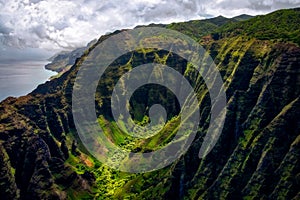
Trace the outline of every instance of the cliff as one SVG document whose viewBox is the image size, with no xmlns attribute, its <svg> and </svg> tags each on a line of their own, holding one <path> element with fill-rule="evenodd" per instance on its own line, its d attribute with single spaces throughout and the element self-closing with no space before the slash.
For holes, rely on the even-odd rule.
<svg viewBox="0 0 300 200">
<path fill-rule="evenodd" d="M 18 98 L 8 98 L 0 104 L 0 166 L 1 170 L 0 185 L 1 196 L 5 199 L 80 199 L 86 198 L 113 199 L 284 199 L 299 199 L 300 195 L 300 134 L 300 49 L 296 34 L 300 24 L 299 9 L 289 9 L 275 12 L 265 16 L 258 16 L 246 21 L 233 21 L 211 25 L 221 18 L 212 19 L 208 27 L 214 27 L 204 34 L 198 26 L 203 27 L 203 21 L 195 21 L 166 26 L 193 36 L 200 42 L 213 58 L 222 77 L 227 95 L 227 113 L 223 131 L 216 145 L 206 158 L 199 159 L 198 154 L 210 117 L 210 99 L 206 85 L 181 57 L 163 51 L 144 49 L 124 55 L 111 64 L 99 83 L 95 99 L 99 123 L 106 126 L 108 137 L 115 143 L 134 152 L 153 151 L 161 145 L 168 142 L 169 138 L 164 132 L 145 141 L 134 141 L 117 128 L 115 121 L 111 119 L 110 102 L 111 92 L 118 79 L 127 71 L 143 63 L 156 62 L 165 64 L 175 69 L 195 84 L 200 99 L 201 120 L 196 137 L 186 154 L 169 166 L 157 171 L 137 174 L 132 174 L 114 170 L 102 164 L 87 152 L 80 140 L 76 131 L 72 114 L 72 94 L 73 86 L 78 70 L 91 51 L 104 40 L 117 32 L 102 37 L 81 56 L 71 68 L 60 77 L 40 86 L 27 96 Z M 168 129 L 172 129 L 179 110 L 178 104 L 169 91 L 164 88 L 149 88 L 145 87 L 140 89 L 131 100 L 132 116 L 141 123 L 147 118 L 147 107 L 155 102 L 154 96 L 160 93 L 165 94 L 160 103 L 170 111 Z M 272 20 L 276 20 L 277 30 L 265 25 L 263 21 L 271 24 Z M 211 39 L 205 40 L 201 37 L 209 35 Z M 287 19 L 291 19 L 289 26 L 285 26 Z M 280 34 L 289 33 L 287 38 Z"/>
</svg>

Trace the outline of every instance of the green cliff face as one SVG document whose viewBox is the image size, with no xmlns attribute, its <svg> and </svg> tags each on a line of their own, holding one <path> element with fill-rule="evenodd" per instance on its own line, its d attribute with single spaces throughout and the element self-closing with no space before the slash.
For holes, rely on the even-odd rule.
<svg viewBox="0 0 300 200">
<path fill-rule="evenodd" d="M 182 57 L 151 49 L 144 49 L 124 55 L 111 64 L 99 83 L 95 99 L 99 123 L 105 130 L 107 137 L 120 146 L 135 152 L 145 152 L 154 150 L 166 144 L 172 136 L 172 132 L 177 126 L 177 116 L 180 108 L 172 93 L 165 88 L 155 86 L 139 88 L 131 99 L 131 114 L 138 123 L 148 123 L 148 106 L 154 104 L 157 95 L 164 94 L 160 102 L 168 112 L 168 122 L 163 132 L 146 140 L 135 140 L 122 132 L 112 119 L 110 108 L 110 95 L 118 79 L 127 71 L 144 63 L 155 62 L 165 64 L 177 70 L 193 83 L 198 95 L 201 118 L 197 136 L 187 153 L 170 166 L 157 171 L 141 174 L 133 174 L 116 171 L 103 165 L 88 153 L 78 137 L 72 117 L 72 88 L 79 68 L 91 50 L 110 35 L 103 36 L 79 59 L 72 68 L 60 77 L 40 86 L 29 95 L 16 99 L 11 97 L 0 103 L 0 195 L 6 199 L 163 199 L 300 199 L 300 119 L 300 49 L 298 40 L 300 27 L 299 9 L 290 9 L 276 12 L 266 16 L 255 17 L 246 21 L 238 22 L 242 17 L 234 20 L 220 17 L 211 20 L 195 21 L 168 25 L 164 27 L 181 31 L 199 41 L 213 58 L 221 74 L 226 89 L 228 110 L 222 135 L 213 150 L 203 159 L 199 159 L 198 155 L 210 118 L 210 100 L 207 88 L 202 79 L 197 80 L 198 75 Z M 207 32 L 203 31 L 203 27 L 207 27 Z M 117 155 L 116 160 L 121 162 Z"/>
</svg>

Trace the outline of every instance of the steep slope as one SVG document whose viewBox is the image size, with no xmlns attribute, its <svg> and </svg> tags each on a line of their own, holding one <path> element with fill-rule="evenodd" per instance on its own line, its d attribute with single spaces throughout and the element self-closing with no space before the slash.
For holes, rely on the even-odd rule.
<svg viewBox="0 0 300 200">
<path fill-rule="evenodd" d="M 195 40 L 198 41 L 204 36 L 205 36 L 215 31 L 219 28 L 226 24 L 230 24 L 239 21 L 233 18 L 231 19 L 226 18 L 222 16 L 218 16 L 218 17 L 210 19 L 204 20 L 194 20 L 186 22 L 178 23 L 173 23 L 169 25 L 166 26 L 166 28 L 169 28 L 183 33 L 189 36 Z"/>
<path fill-rule="evenodd" d="M 293 42 L 300 45 L 300 28 L 299 21 L 300 15 L 299 8 L 294 8 L 296 9 L 284 10 L 278 11 L 265 16 L 259 16 L 242 22 L 238 24 L 228 24 L 223 27 L 219 30 L 217 35 L 221 37 L 225 37 L 229 35 L 245 35 L 259 39 L 266 40 L 275 40 L 288 41 Z"/>
<path fill-rule="evenodd" d="M 293 45 L 267 42 L 251 39 L 232 38 L 221 45 L 227 45 L 225 55 L 221 52 L 216 56 L 216 60 L 220 59 L 219 68 L 224 70 L 224 77 L 228 77 L 226 83 L 228 84 L 227 95 L 229 99 L 227 121 L 218 145 L 206 159 L 201 160 L 190 182 L 186 180 L 193 189 L 186 188 L 192 197 L 198 197 L 206 199 L 224 198 L 231 199 L 243 197 L 256 198 L 293 198 L 297 193 L 298 184 L 295 175 L 299 173 L 299 149 L 297 149 L 299 134 L 299 120 L 295 117 L 299 115 L 299 47 Z M 187 170 L 190 176 L 192 170 Z M 289 169 L 283 165 L 289 165 Z M 231 66 L 232 70 L 228 71 Z"/>
<path fill-rule="evenodd" d="M 34 198 L 45 199 L 90 198 L 95 197 L 101 199 L 258 199 L 298 199 L 300 194 L 300 165 L 299 161 L 300 153 L 300 122 L 298 118 L 300 114 L 300 46 L 281 40 L 261 40 L 250 34 L 237 34 L 225 24 L 218 33 L 221 37 L 204 42 L 204 47 L 214 59 L 225 84 L 228 102 L 227 106 L 228 110 L 222 135 L 212 152 L 202 160 L 197 157 L 209 121 L 210 101 L 207 89 L 201 79 L 194 84 L 201 99 L 200 109 L 202 116 L 197 136 L 188 152 L 173 164 L 161 170 L 142 174 L 132 174 L 116 171 L 101 164 L 88 153 L 82 145 L 75 130 L 71 108 L 73 84 L 79 68 L 94 47 L 111 35 L 104 36 L 81 57 L 72 68 L 60 77 L 40 86 L 29 95 L 17 99 L 9 98 L 0 104 L 0 156 L 1 164 L 0 191 L 3 199 L 30 199 Z M 105 126 L 111 132 L 107 135 L 116 143 L 133 151 L 143 152 L 150 151 L 169 141 L 169 137 L 156 136 L 143 143 L 136 142 L 116 128 L 116 123 L 111 120 L 110 103 L 110 95 L 116 81 L 127 71 L 141 64 L 151 62 L 163 63 L 174 68 L 191 81 L 198 80 L 198 75 L 190 68 L 185 60 L 176 55 L 171 55 L 164 51 L 148 50 L 143 49 L 120 57 L 109 67 L 99 85 L 96 96 L 99 123 Z M 160 93 L 166 94 L 161 102 L 170 112 L 168 128 L 172 129 L 176 121 L 171 121 L 178 113 L 178 104 L 165 88 L 145 88 L 139 89 L 131 101 L 133 116 L 142 123 L 146 118 L 148 106 L 154 103 L 153 95 Z M 194 22 L 184 23 L 184 33 L 188 32 L 200 41 L 201 37 L 210 33 L 194 27 Z M 286 10 L 267 15 L 266 19 L 279 14 L 296 16 L 299 10 Z M 262 15 L 245 22 L 229 25 L 244 28 L 246 23 L 260 22 Z M 285 18 L 277 21 L 278 26 L 283 26 Z M 178 30 L 179 25 L 169 25 L 169 27 Z M 300 18 L 293 18 L 294 22 L 300 24 Z M 291 32 L 295 29 L 291 26 L 285 29 Z M 230 32 L 235 34 L 225 34 L 224 30 Z M 216 18 L 216 23 L 224 19 Z M 215 32 L 216 25 L 211 30 Z"/>
<path fill-rule="evenodd" d="M 45 66 L 46 69 L 54 71 L 60 73 L 62 73 L 66 71 L 72 66 L 75 64 L 76 60 L 77 59 L 81 57 L 87 49 L 88 49 L 98 40 L 94 40 L 90 42 L 89 42 L 86 47 L 84 47 L 78 48 L 72 51 L 64 51 L 57 54 L 48 59 L 52 62 L 50 63 Z"/>
</svg>

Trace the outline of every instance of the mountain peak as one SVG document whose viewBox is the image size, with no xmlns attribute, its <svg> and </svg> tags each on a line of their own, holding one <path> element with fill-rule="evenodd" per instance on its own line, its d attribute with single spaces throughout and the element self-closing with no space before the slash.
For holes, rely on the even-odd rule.
<svg viewBox="0 0 300 200">
<path fill-rule="evenodd" d="M 238 21 L 240 21 L 249 20 L 250 19 L 254 17 L 254 16 L 249 15 L 245 14 L 241 14 L 241 15 L 231 18 Z"/>
</svg>

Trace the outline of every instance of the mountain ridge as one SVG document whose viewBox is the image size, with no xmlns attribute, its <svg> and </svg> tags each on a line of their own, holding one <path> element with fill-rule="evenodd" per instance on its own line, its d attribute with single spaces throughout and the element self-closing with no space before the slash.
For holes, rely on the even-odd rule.
<svg viewBox="0 0 300 200">
<path fill-rule="evenodd" d="M 93 49 L 110 35 L 103 36 L 78 59 L 72 67 L 60 77 L 40 86 L 29 95 L 19 98 L 9 98 L 0 103 L 0 141 L 1 170 L 8 175 L 0 178 L 0 190 L 4 197 L 25 199 L 40 198 L 73 199 L 80 198 L 121 199 L 127 198 L 134 199 L 248 199 L 262 198 L 277 199 L 283 198 L 290 199 L 299 197 L 300 152 L 299 143 L 300 124 L 297 117 L 300 113 L 300 78 L 300 47 L 288 41 L 260 39 L 242 34 L 223 34 L 221 27 L 220 37 L 211 39 L 204 44 L 204 48 L 208 51 L 216 63 L 225 84 L 228 101 L 228 111 L 223 132 L 216 146 L 206 158 L 198 159 L 198 153 L 209 120 L 210 100 L 206 89 L 199 80 L 198 94 L 204 94 L 200 106 L 202 117 L 196 139 L 186 154 L 171 165 L 158 171 L 141 174 L 131 174 L 115 171 L 101 164 L 88 153 L 80 142 L 72 117 L 72 89 L 79 67 Z M 97 90 L 96 99 L 96 106 L 100 111 L 99 121 L 114 131 L 111 138 L 114 142 L 141 152 L 151 150 L 161 138 L 153 138 L 147 145 L 135 146 L 125 142 L 129 139 L 116 129 L 116 125 L 104 113 L 109 106 L 109 94 L 104 93 L 113 89 L 109 79 L 104 79 Z M 188 79 L 195 80 L 194 70 L 188 69 L 184 60 L 176 56 L 166 57 L 166 63 L 184 74 Z M 166 52 L 149 51 L 145 62 L 153 61 L 156 56 L 164 57 Z M 110 70 L 118 69 L 127 69 L 128 65 L 124 64 L 129 58 L 125 56 L 121 62 L 112 64 Z M 136 58 L 135 62 L 137 66 L 144 57 L 143 53 L 133 52 Z M 122 74 L 121 70 L 118 70 L 109 77 L 116 80 Z M 198 40 L 209 33 L 201 35 L 201 29 L 194 33 Z M 145 104 L 136 99 L 135 106 L 144 108 Z M 144 88 L 141 92 L 149 99 L 151 93 Z M 176 103 L 168 100 L 168 105 L 176 109 Z M 183 31 L 189 32 L 196 29 L 192 27 Z M 99 106 L 102 100 L 107 108 Z M 195 25 L 190 21 L 190 26 Z"/>
</svg>

